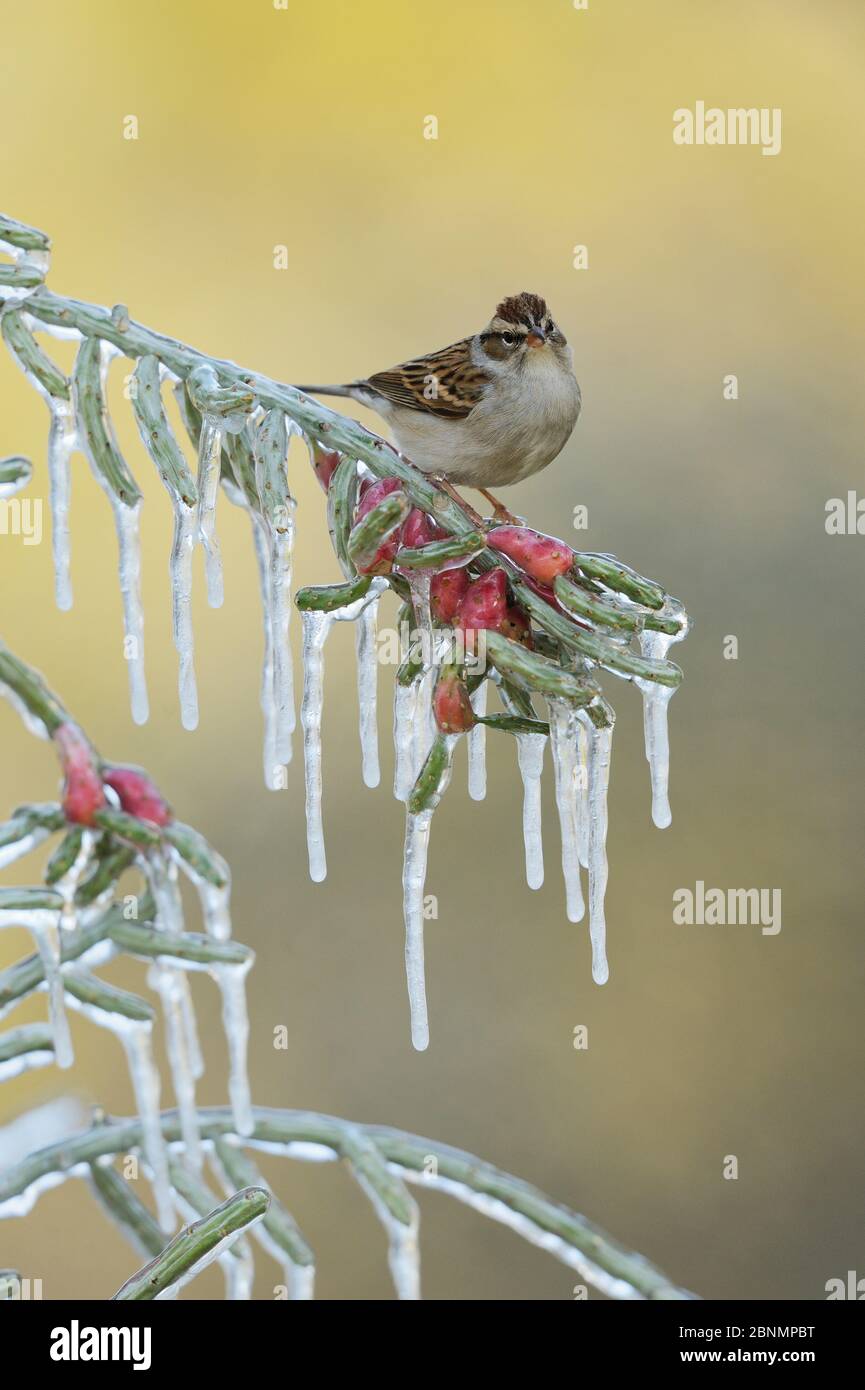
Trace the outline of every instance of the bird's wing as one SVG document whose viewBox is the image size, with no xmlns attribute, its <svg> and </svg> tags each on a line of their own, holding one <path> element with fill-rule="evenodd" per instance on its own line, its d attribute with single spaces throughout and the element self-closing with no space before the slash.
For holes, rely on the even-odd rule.
<svg viewBox="0 0 865 1390">
<path fill-rule="evenodd" d="M 362 384 L 395 406 L 427 412 L 445 418 L 458 419 L 467 417 L 479 401 L 490 376 L 472 361 L 470 349 L 471 339 L 466 339 L 436 352 L 373 375 Z"/>
</svg>

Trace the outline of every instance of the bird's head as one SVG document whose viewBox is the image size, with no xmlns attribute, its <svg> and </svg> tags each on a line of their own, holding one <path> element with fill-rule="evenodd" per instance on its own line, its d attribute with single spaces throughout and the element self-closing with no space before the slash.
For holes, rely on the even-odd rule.
<svg viewBox="0 0 865 1390">
<path fill-rule="evenodd" d="M 492 319 L 479 336 L 483 353 L 491 363 L 517 363 L 528 366 L 545 359 L 555 359 L 570 367 L 570 353 L 565 336 L 549 312 L 543 298 L 530 292 L 522 292 L 505 299 L 498 305 Z"/>
</svg>

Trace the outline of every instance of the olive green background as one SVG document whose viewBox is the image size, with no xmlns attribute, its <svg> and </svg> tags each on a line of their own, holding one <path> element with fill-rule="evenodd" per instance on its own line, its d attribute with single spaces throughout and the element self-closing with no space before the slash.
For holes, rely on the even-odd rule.
<svg viewBox="0 0 865 1390">
<path fill-rule="evenodd" d="M 390 795 L 390 753 L 377 792 L 360 783 L 351 633 L 338 629 L 327 650 L 325 813 L 330 877 L 317 887 L 306 876 L 301 757 L 281 794 L 263 789 L 258 689 L 261 642 L 256 576 L 245 518 L 220 504 L 226 607 L 207 610 L 200 571 L 195 601 L 201 728 L 180 729 L 167 576 L 170 509 L 113 378 L 116 424 L 145 493 L 144 582 L 151 723 L 137 730 L 129 717 L 110 511 L 81 458 L 74 463 L 72 613 L 54 610 L 47 510 L 41 546 L 0 537 L 3 638 L 45 673 L 105 752 L 150 768 L 182 817 L 200 827 L 233 862 L 235 933 L 259 954 L 251 980 L 251 1074 L 258 1103 L 318 1109 L 407 1128 L 479 1153 L 582 1211 L 705 1297 L 823 1298 L 826 1279 L 865 1271 L 862 1208 L 862 537 L 825 534 L 825 502 L 862 485 L 863 10 L 854 2 L 642 0 L 575 11 L 568 0 L 299 5 L 55 0 L 37 13 L 4 6 L 2 189 L 5 210 L 54 236 L 53 289 L 90 301 L 127 304 L 134 318 L 285 380 L 347 379 L 447 343 L 484 324 L 498 298 L 526 287 L 544 294 L 573 344 L 585 412 L 559 461 L 507 497 L 536 526 L 623 557 L 683 598 L 695 624 L 678 656 L 687 677 L 671 708 L 673 827 L 653 829 L 638 692 L 607 678 L 619 716 L 610 789 L 609 985 L 592 985 L 586 927 L 566 923 L 551 785 L 545 788 L 547 884 L 533 895 L 524 884 L 517 769 L 510 740 L 489 738 L 489 800 L 468 801 L 462 749 L 453 785 L 434 823 L 429 881 L 441 911 L 427 931 L 432 1048 L 419 1056 L 409 1046 L 399 886 L 403 811 Z M 447 1198 L 422 1196 L 425 1295 L 434 1299 L 570 1299 L 576 1275 Z M 42 1279 L 45 1296 L 108 1296 L 137 1263 L 78 1182 L 42 1197 L 31 1217 L 0 1226 L 0 1262 Z M 267 1164 L 320 1257 L 319 1294 L 331 1298 L 389 1297 L 383 1239 L 363 1199 L 337 1168 Z M 119 1044 L 75 1018 L 76 1070 L 35 1072 L 0 1092 L 0 1124 L 34 1103 L 68 1091 L 128 1114 L 131 1095 Z M 783 108 L 783 149 L 674 147 L 671 112 L 696 103 Z M 782 890 L 783 929 L 771 938 L 754 926 L 673 926 L 672 893 L 695 884 Z M 45 406 L 4 358 L 0 450 L 34 458 L 33 496 L 47 498 Z M 0 708 L 2 807 L 55 795 L 56 763 Z M 291 478 L 299 499 L 298 582 L 335 579 L 320 493 L 298 448 Z M 215 988 L 194 982 L 210 1063 L 200 1099 L 225 1099 L 224 1048 Z M 380 672 L 382 746 L 388 742 L 392 672 Z M 23 932 L 0 937 L 0 964 L 28 949 Z M 268 1298 L 279 1271 L 262 1260 L 257 1295 Z M 122 966 L 111 977 L 143 989 L 142 969 Z M 739 401 L 721 398 L 727 373 L 739 375 Z M 573 534 L 574 506 L 588 507 L 589 531 Z M 211 1271 L 196 1289 L 220 1297 L 221 1277 Z M 572 268 L 574 245 L 588 245 L 589 270 Z M 736 1154 L 739 1180 L 722 1180 L 723 1157 Z M 577 1024 L 589 1026 L 589 1051 L 571 1046 Z M 288 1027 L 290 1050 L 273 1050 L 273 1028 Z M 139 140 L 121 138 L 128 114 L 139 119 Z M 438 141 L 422 138 L 428 114 L 439 118 Z M 725 636 L 738 637 L 738 660 L 723 659 Z M 288 270 L 273 269 L 276 245 L 288 247 Z"/>
</svg>

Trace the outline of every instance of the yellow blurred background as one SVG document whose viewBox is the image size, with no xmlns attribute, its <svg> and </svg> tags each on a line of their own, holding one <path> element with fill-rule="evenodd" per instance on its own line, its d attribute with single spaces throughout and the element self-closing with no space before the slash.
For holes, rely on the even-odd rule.
<svg viewBox="0 0 865 1390">
<path fill-rule="evenodd" d="M 864 10 L 853 2 L 661 0 L 573 7 L 569 0 L 296 5 L 71 0 L 32 12 L 5 9 L 3 211 L 49 231 L 56 245 L 48 285 L 82 300 L 126 304 L 135 319 L 286 381 L 347 380 L 478 330 L 502 295 L 527 288 L 544 294 L 573 344 L 584 413 L 561 459 L 506 499 L 538 527 L 624 558 L 683 599 L 696 626 L 676 655 L 687 677 L 671 708 L 673 827 L 653 829 L 638 692 L 606 679 L 619 716 L 610 789 L 609 985 L 592 985 L 586 928 L 565 921 L 552 786 L 545 787 L 547 884 L 535 895 L 524 886 L 518 777 L 511 742 L 490 736 L 488 801 L 468 801 L 463 754 L 433 828 L 429 881 L 441 913 L 426 929 L 432 1046 L 424 1056 L 410 1050 L 403 972 L 400 872 L 403 809 L 391 798 L 389 752 L 378 791 L 361 785 L 351 632 L 338 629 L 327 650 L 324 813 L 331 874 L 320 887 L 307 879 L 300 746 L 283 793 L 261 785 L 260 616 L 246 519 L 222 501 L 219 520 L 226 575 L 225 609 L 209 611 L 197 573 L 195 649 L 203 719 L 193 735 L 180 728 L 167 585 L 170 508 L 119 396 L 115 424 L 145 495 L 143 539 L 150 724 L 136 729 L 129 716 L 111 513 L 80 456 L 73 461 L 73 612 L 54 609 L 48 518 L 41 546 L 0 536 L 1 636 L 45 674 L 105 753 L 149 767 L 182 818 L 204 831 L 233 863 L 235 935 L 255 948 L 250 1056 L 255 1101 L 397 1125 L 477 1152 L 579 1209 L 705 1297 L 822 1298 L 826 1281 L 862 1266 L 862 537 L 826 535 L 825 501 L 862 485 Z M 455 1299 L 569 1299 L 573 1273 L 440 1195 L 421 1200 L 425 1296 Z M 138 1261 L 77 1182 L 42 1197 L 30 1218 L 0 1225 L 0 1264 L 43 1279 L 44 1296 L 109 1296 Z M 339 1170 L 284 1163 L 267 1167 L 319 1255 L 321 1297 L 390 1297 L 382 1237 L 363 1200 Z M 75 1018 L 76 1070 L 42 1070 L 0 1089 L 0 1122 L 67 1090 L 123 1115 L 133 1104 L 120 1045 Z M 696 103 L 783 109 L 783 150 L 674 146 L 672 111 Z M 752 926 L 673 926 L 672 893 L 695 884 L 782 889 L 783 930 L 771 938 Z M 47 499 L 45 406 L 3 355 L 0 451 L 34 458 L 33 496 Z M 2 705 L 1 810 L 56 794 L 56 762 Z M 321 496 L 299 447 L 290 474 L 299 502 L 298 583 L 335 579 Z M 200 1100 L 225 1100 L 224 1045 L 215 990 L 194 985 L 210 1061 Z M 392 671 L 379 681 L 381 745 L 388 745 Z M 0 936 L 0 966 L 28 949 L 23 932 Z M 267 1298 L 279 1272 L 263 1262 L 256 1293 Z M 143 990 L 143 970 L 128 966 L 111 977 Z M 28 881 L 37 871 L 23 860 L 2 881 Z M 589 531 L 572 533 L 575 506 L 588 507 Z M 723 377 L 738 375 L 739 400 L 723 400 Z M 739 1180 L 722 1179 L 725 1155 L 738 1156 Z M 589 1027 L 588 1051 L 571 1046 L 578 1024 Z M 588 247 L 588 270 L 573 269 L 574 246 Z M 289 1029 L 289 1051 L 271 1045 L 278 1024 Z M 739 660 L 723 659 L 726 636 L 738 637 Z M 139 139 L 122 138 L 126 116 L 138 117 Z M 195 1292 L 221 1296 L 212 1271 Z M 438 117 L 438 139 L 423 139 L 426 116 Z"/>
</svg>

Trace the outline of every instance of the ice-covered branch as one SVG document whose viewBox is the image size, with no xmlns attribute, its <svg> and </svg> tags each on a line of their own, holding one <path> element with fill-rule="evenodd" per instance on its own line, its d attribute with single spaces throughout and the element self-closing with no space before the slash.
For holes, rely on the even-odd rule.
<svg viewBox="0 0 865 1390">
<path fill-rule="evenodd" d="M 384 440 L 289 385 L 202 352 L 134 321 L 122 304 L 110 310 L 55 294 L 44 286 L 49 244 L 45 234 L 0 217 L 0 243 L 11 259 L 0 279 L 0 328 L 11 354 L 50 407 L 49 462 L 58 604 L 68 608 L 68 468 L 71 452 L 83 451 L 112 506 L 117 529 L 133 716 L 142 721 L 147 715 L 137 533 L 141 491 L 117 444 L 106 405 L 106 377 L 113 355 L 135 362 L 130 395 L 142 442 L 169 495 L 175 520 L 170 560 L 182 723 L 191 730 L 198 718 L 190 605 L 193 549 L 203 547 L 210 604 L 222 603 L 223 581 L 216 517 L 219 488 L 250 516 L 264 612 L 261 702 L 264 719 L 264 779 L 270 789 L 285 787 L 295 719 L 289 625 L 295 502 L 289 484 L 290 435 L 302 435 L 327 499 L 327 525 L 345 583 L 303 589 L 296 595 L 303 635 L 303 727 L 309 867 L 314 880 L 326 877 L 321 726 L 326 642 L 335 622 L 356 621 L 362 776 L 370 788 L 380 782 L 376 708 L 376 616 L 381 594 L 389 588 L 401 602 L 401 648 L 394 697 L 395 795 L 407 805 L 403 880 L 407 970 L 414 1046 L 427 1046 L 422 913 L 432 814 L 448 785 L 456 744 L 468 735 L 471 796 L 484 797 L 485 731 L 513 734 L 524 788 L 523 821 L 528 885 L 537 890 L 544 882 L 539 790 L 545 742 L 550 745 L 560 823 L 568 917 L 580 921 L 588 907 L 593 979 L 607 980 L 605 915 L 607 791 L 615 714 L 599 683 L 606 673 L 636 685 L 642 695 L 646 757 L 650 765 L 653 821 L 660 827 L 670 825 L 667 706 L 683 675 L 667 653 L 689 630 L 685 610 L 659 586 L 608 554 L 581 552 L 527 527 L 485 524 Z M 70 382 L 37 342 L 36 332 L 75 338 L 81 344 Z M 169 423 L 161 391 L 170 381 L 196 458 L 195 476 Z M 24 474 L 12 467 L 8 487 L 19 487 Z M 112 815 L 111 826 L 122 843 L 122 823 Z M 491 692 L 503 708 L 486 713 Z"/>
<path fill-rule="evenodd" d="M 247 1188 L 237 1193 L 199 1220 L 183 1228 L 161 1253 L 129 1279 L 114 1296 L 117 1301 L 146 1301 L 175 1294 L 182 1285 L 195 1277 L 233 1243 L 243 1232 L 261 1219 L 267 1209 L 269 1198 L 267 1192 L 260 1188 Z"/>
<path fill-rule="evenodd" d="M 0 1018 L 34 991 L 46 991 L 50 1024 L 0 1034 L 0 1080 L 51 1062 L 69 1068 L 73 1060 L 67 1006 L 116 1036 L 125 1052 L 138 1108 L 145 1127 L 144 1153 L 154 1180 L 160 1228 L 169 1233 L 175 1226 L 166 1155 L 158 1124 L 161 1086 L 151 1047 L 157 1012 L 145 998 L 103 981 L 94 971 L 118 953 L 147 962 L 149 980 L 162 1004 L 171 1077 L 183 1124 L 187 1159 L 193 1170 L 200 1166 L 194 1085 L 204 1072 L 187 972 L 204 970 L 220 988 L 229 1058 L 229 1091 L 239 1132 L 251 1125 L 246 1059 L 248 1032 L 244 984 L 254 953 L 230 938 L 229 873 L 225 863 L 195 830 L 178 822 L 156 786 L 142 769 L 107 762 L 37 672 L 0 644 L 0 691 L 8 695 L 30 729 L 52 740 L 63 772 L 62 801 L 20 806 L 0 829 L 0 865 L 14 861 L 54 834 L 63 835 L 44 869 L 45 885 L 0 888 L 0 926 L 29 929 L 38 951 L 0 973 Z M 200 896 L 206 934 L 187 933 L 178 881 L 179 871 L 191 879 Z M 111 906 L 121 875 L 136 869 L 144 887 Z"/>
<path fill-rule="evenodd" d="M 258 1171 L 239 1162 L 235 1168 L 232 1155 L 247 1148 L 313 1162 L 341 1159 L 360 1180 L 387 1230 L 392 1270 L 401 1297 L 417 1297 L 418 1278 L 415 1207 L 403 1184 L 444 1192 L 549 1253 L 606 1296 L 616 1299 L 687 1299 L 695 1296 L 680 1288 L 642 1256 L 623 1247 L 581 1215 L 554 1202 L 531 1185 L 466 1152 L 397 1130 L 355 1123 L 312 1112 L 254 1108 L 251 1134 L 238 1136 L 229 1109 L 207 1108 L 197 1112 L 202 1142 L 214 1145 L 219 1163 L 226 1163 L 227 1176 Z M 0 1176 L 0 1218 L 26 1215 L 42 1193 L 68 1177 L 90 1177 L 96 1166 L 140 1149 L 145 1138 L 140 1120 L 101 1120 L 92 1129 L 33 1154 Z M 273 1256 L 311 1267 L 311 1253 L 305 1242 L 298 1244 L 293 1220 L 288 1240 L 284 1224 Z M 160 1116 L 161 1137 L 172 1148 L 182 1140 L 180 1115 L 170 1111 Z M 265 1212 L 261 1228 L 275 1237 L 277 1227 L 267 1226 Z M 126 1226 L 138 1222 L 124 1213 Z"/>
</svg>

